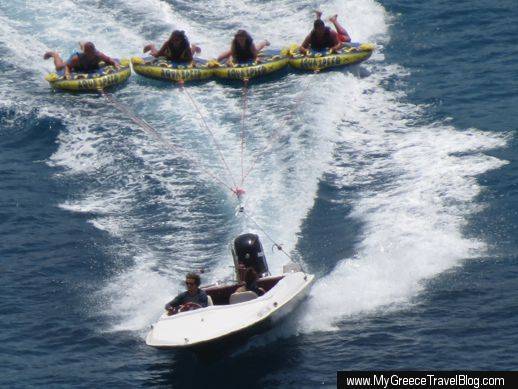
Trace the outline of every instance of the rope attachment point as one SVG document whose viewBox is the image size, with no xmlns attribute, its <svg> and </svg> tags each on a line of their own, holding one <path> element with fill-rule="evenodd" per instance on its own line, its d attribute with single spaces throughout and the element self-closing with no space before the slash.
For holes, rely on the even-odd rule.
<svg viewBox="0 0 518 389">
<path fill-rule="evenodd" d="M 241 198 L 246 192 L 243 188 L 237 187 L 236 187 L 232 189 L 232 192 L 236 195 L 238 199 L 242 199 Z"/>
</svg>

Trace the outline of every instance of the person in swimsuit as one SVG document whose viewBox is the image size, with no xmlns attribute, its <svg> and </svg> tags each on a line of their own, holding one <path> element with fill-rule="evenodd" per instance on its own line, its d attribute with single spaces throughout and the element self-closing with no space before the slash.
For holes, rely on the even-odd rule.
<svg viewBox="0 0 518 389">
<path fill-rule="evenodd" d="M 167 41 L 162 46 L 158 51 L 154 45 L 155 44 L 149 44 L 144 47 L 143 52 L 145 53 L 149 51 L 152 56 L 157 58 L 160 57 L 164 57 L 169 60 L 174 62 L 187 63 L 192 62 L 194 55 L 201 52 L 201 49 L 195 45 L 190 45 L 189 41 L 184 31 L 174 30 Z"/>
<path fill-rule="evenodd" d="M 217 58 L 217 61 L 221 61 L 231 57 L 233 63 L 246 63 L 256 61 L 259 52 L 265 47 L 269 46 L 270 44 L 267 40 L 260 42 L 256 47 L 250 34 L 244 30 L 238 30 L 232 41 L 230 50 L 223 53 Z"/>
<path fill-rule="evenodd" d="M 258 296 L 262 296 L 265 292 L 266 291 L 262 288 L 257 286 L 257 284 L 258 276 L 256 272 L 253 268 L 250 267 L 246 269 L 245 278 L 245 284 L 237 289 L 236 288 L 236 293 L 244 292 L 249 291 L 255 292 Z"/>
<path fill-rule="evenodd" d="M 348 33 L 342 25 L 337 21 L 338 15 L 336 14 L 329 18 L 329 20 L 334 26 L 338 35 L 338 39 L 342 42 L 347 43 L 347 42 L 351 42 L 351 39 Z M 315 11 L 317 19 L 321 19 L 322 13 L 321 11 Z"/>
<path fill-rule="evenodd" d="M 100 69 L 100 62 L 115 66 L 118 70 L 120 67 L 117 61 L 97 50 L 92 42 L 88 42 L 79 44 L 83 52 L 78 52 L 74 54 L 65 62 L 62 59 L 58 52 L 52 51 L 46 52 L 43 57 L 46 60 L 53 57 L 55 67 L 57 71 L 65 69 L 65 78 L 69 79 L 72 71 L 75 72 L 87 73 Z"/>
<path fill-rule="evenodd" d="M 333 24 L 336 30 L 336 32 L 325 26 L 325 23 L 321 20 L 322 12 L 320 11 L 316 11 L 316 19 L 314 23 L 314 27 L 310 34 L 305 39 L 300 48 L 300 51 L 305 54 L 311 49 L 317 51 L 322 51 L 328 49 L 333 52 L 343 47 L 345 42 L 350 42 L 351 38 L 343 26 L 341 26 L 337 19 L 339 15 L 334 15 L 329 19 Z"/>
</svg>

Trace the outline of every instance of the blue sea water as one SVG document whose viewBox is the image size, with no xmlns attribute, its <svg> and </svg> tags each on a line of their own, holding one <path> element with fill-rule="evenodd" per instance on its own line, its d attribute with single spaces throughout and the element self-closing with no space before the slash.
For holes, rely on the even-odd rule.
<svg viewBox="0 0 518 389">
<path fill-rule="evenodd" d="M 304 1 L 165 1 L 151 0 L 48 2 L 14 0 L 0 4 L 0 165 L 0 387 L 140 387 L 147 386 L 200 387 L 334 387 L 337 370 L 382 369 L 518 369 L 518 309 L 518 177 L 516 132 L 518 128 L 517 7 L 513 0 L 456 2 L 433 0 L 427 2 L 351 0 L 320 3 Z M 244 26 L 259 40 L 267 37 L 274 47 L 301 40 L 311 25 L 311 11 L 321 6 L 326 15 L 337 12 L 355 40 L 375 42 L 379 50 L 361 67 L 312 75 L 296 73 L 250 86 L 245 162 L 259 161 L 246 185 L 246 208 L 262 226 L 318 277 L 308 299 L 288 322 L 215 361 L 201 361 L 190 354 L 153 350 L 143 343 L 147 329 L 160 314 L 163 304 L 180 289 L 185 271 L 203 268 L 205 282 L 221 279 L 230 273 L 227 243 L 236 235 L 256 227 L 234 213 L 235 199 L 199 171 L 209 167 L 228 180 L 209 136 L 205 133 L 187 97 L 176 87 L 133 76 L 125 87 L 115 90 L 114 95 L 160 131 L 160 135 L 187 150 L 200 164 L 189 163 L 145 133 L 97 95 L 53 93 L 42 77 L 53 67 L 40 56 L 49 48 L 71 53 L 79 39 L 91 39 L 106 53 L 122 57 L 135 55 L 147 42 L 161 42 L 174 27 L 184 29 L 208 59 L 226 47 L 233 31 Z M 240 168 L 241 87 L 211 81 L 189 86 L 189 93 L 198 101 L 236 176 Z M 287 258 L 269 251 L 271 243 L 263 236 L 271 269 L 278 272 Z M 273 136 L 277 142 L 262 155 Z"/>
</svg>

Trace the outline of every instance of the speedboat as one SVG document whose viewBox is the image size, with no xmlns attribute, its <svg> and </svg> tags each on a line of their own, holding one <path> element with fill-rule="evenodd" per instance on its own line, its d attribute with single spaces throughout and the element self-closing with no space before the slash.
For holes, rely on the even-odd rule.
<svg viewBox="0 0 518 389">
<path fill-rule="evenodd" d="M 153 326 L 146 339 L 146 345 L 162 349 L 200 348 L 243 339 L 271 328 L 276 323 L 289 314 L 307 294 L 315 275 L 305 273 L 298 264 L 291 262 L 284 266 L 282 275 L 272 276 L 269 271 L 262 245 L 257 235 L 249 233 L 238 236 L 231 244 L 231 250 L 234 262 L 236 281 L 229 284 L 215 284 L 202 287 L 208 296 L 209 303 L 207 307 L 181 312 L 171 315 L 166 311 Z M 244 273 L 248 267 L 253 267 L 259 277 L 256 285 L 265 290 L 264 295 L 260 296 L 251 291 L 235 292 L 243 283 Z"/>
</svg>

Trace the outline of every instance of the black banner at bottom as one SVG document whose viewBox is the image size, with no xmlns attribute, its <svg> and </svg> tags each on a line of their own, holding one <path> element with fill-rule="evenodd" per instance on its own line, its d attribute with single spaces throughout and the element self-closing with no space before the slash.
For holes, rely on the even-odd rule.
<svg viewBox="0 0 518 389">
<path fill-rule="evenodd" d="M 463 389 L 514 389 L 518 388 L 518 372 L 488 371 L 339 371 L 337 374 L 337 389 L 408 389 L 413 388 L 432 389 L 446 389 L 450 388 Z"/>
</svg>

